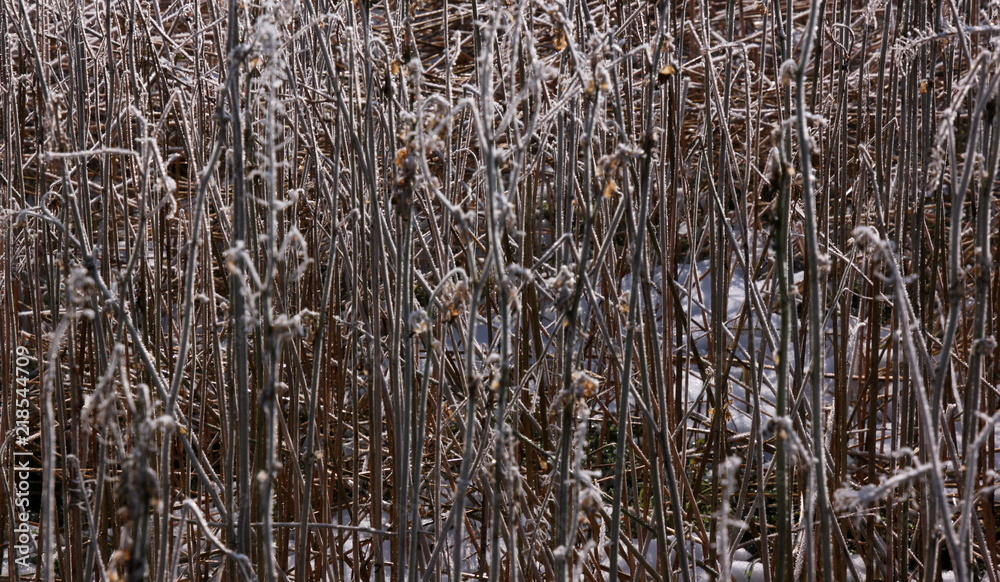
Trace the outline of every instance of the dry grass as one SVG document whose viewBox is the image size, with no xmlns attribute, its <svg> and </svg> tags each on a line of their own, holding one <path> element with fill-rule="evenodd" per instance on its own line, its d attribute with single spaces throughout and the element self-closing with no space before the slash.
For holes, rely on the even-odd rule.
<svg viewBox="0 0 1000 582">
<path fill-rule="evenodd" d="M 1000 554 L 996 503 L 1000 369 L 994 357 L 999 290 L 995 274 L 1000 7 L 986 2 L 702 1 L 684 2 L 538 1 L 4 0 L 0 49 L 0 376 L 2 380 L 4 577 L 48 581 L 509 580 L 801 580 L 996 580 Z M 27 515 L 16 504 L 21 458 L 32 459 Z M 26 561 L 15 542 L 24 522 L 37 538 Z"/>
</svg>

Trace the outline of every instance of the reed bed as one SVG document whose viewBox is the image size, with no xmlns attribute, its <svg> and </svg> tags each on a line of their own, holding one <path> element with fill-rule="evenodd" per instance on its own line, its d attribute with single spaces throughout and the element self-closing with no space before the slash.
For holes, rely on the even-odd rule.
<svg viewBox="0 0 1000 582">
<path fill-rule="evenodd" d="M 3 580 L 87 582 L 547 580 L 998 580 L 998 312 L 996 175 L 1000 148 L 1000 5 L 984 1 L 718 0 L 668 1 L 458 0 L 4 0 L 0 12 L 0 342 Z"/>
</svg>

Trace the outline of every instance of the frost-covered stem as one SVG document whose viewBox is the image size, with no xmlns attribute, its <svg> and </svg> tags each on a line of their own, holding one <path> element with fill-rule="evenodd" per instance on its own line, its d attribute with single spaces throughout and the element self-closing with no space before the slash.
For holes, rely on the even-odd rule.
<svg viewBox="0 0 1000 582">
<path fill-rule="evenodd" d="M 417 569 L 418 545 L 421 520 L 419 502 L 419 489 L 421 477 L 423 447 L 416 447 L 413 453 L 412 474 L 410 488 L 410 501 L 409 505 L 412 531 L 409 543 L 409 559 L 408 568 L 409 580 L 414 581 L 419 580 L 419 573 Z M 423 334 L 425 350 L 425 358 L 418 401 L 417 418 L 414 429 L 415 443 L 422 443 L 426 426 L 426 412 L 428 401 L 431 362 L 434 358 L 433 336 L 429 325 L 427 331 Z"/>
<path fill-rule="evenodd" d="M 975 272 L 976 290 L 972 348 L 969 360 L 969 375 L 965 392 L 966 399 L 963 425 L 966 491 L 963 501 L 962 524 L 960 531 L 960 540 L 963 545 L 962 555 L 971 559 L 972 551 L 968 523 L 975 506 L 975 499 L 972 493 L 973 483 L 981 476 L 976 468 L 978 448 L 981 444 L 976 438 L 979 416 L 980 387 L 984 356 L 990 355 L 996 350 L 996 339 L 986 336 L 987 311 L 989 304 L 989 295 L 993 264 L 990 242 L 991 208 L 991 195 L 1000 155 L 1000 134 L 992 117 L 983 130 L 992 132 L 986 164 L 986 175 L 981 183 L 977 202 L 976 257 L 978 268 Z M 953 231 L 959 231 L 957 223 L 953 223 Z M 976 133 L 976 127 L 972 125 L 972 133 Z M 971 164 L 967 157 L 966 165 Z"/>
<path fill-rule="evenodd" d="M 595 215 L 598 207 L 595 199 L 599 192 L 590 193 L 589 179 L 583 181 L 583 197 L 587 201 L 583 229 L 583 242 L 578 261 L 575 285 L 570 303 L 565 314 L 566 324 L 564 329 L 563 368 L 561 382 L 561 393 L 565 398 L 559 449 L 557 493 L 556 531 L 555 542 L 563 551 L 556 555 L 556 581 L 568 580 L 567 565 L 571 551 L 569 541 L 573 536 L 576 526 L 575 506 L 570 498 L 570 464 L 574 425 L 573 404 L 570 397 L 576 350 L 576 341 L 580 326 L 580 306 L 587 275 L 587 265 L 591 252 L 591 234 Z M 587 99 L 585 114 L 585 130 L 582 141 L 585 150 L 583 158 L 589 162 L 590 148 L 593 135 L 597 97 Z M 633 291 L 638 279 L 633 274 Z M 589 172 L 590 164 L 586 162 L 585 166 Z"/>
<path fill-rule="evenodd" d="M 570 301 L 565 313 L 565 320 L 561 388 L 565 406 L 562 421 L 562 431 L 559 448 L 558 468 L 556 528 L 556 544 L 561 551 L 555 556 L 557 580 L 566 580 L 569 574 L 567 568 L 576 532 L 578 502 L 571 498 L 571 473 L 575 477 L 575 471 L 571 470 L 573 435 L 576 426 L 572 393 L 573 375 L 577 358 L 577 337 L 583 327 L 581 305 L 584 288 L 588 285 L 588 266 L 592 252 L 592 235 L 596 216 L 599 209 L 598 201 L 602 191 L 592 183 L 593 147 L 598 105 L 602 100 L 600 93 L 596 91 L 584 98 L 584 130 L 581 138 L 583 175 L 580 186 L 581 198 L 585 203 L 582 233 L 582 245 L 579 251 L 575 284 Z M 632 297 L 638 293 L 639 270 L 633 270 Z M 572 188 L 572 181 L 567 187 Z"/>
<path fill-rule="evenodd" d="M 637 291 L 634 276 L 629 298 L 621 377 L 621 388 L 618 400 L 617 437 L 612 500 L 612 512 L 610 526 L 609 567 L 609 582 L 616 582 L 618 578 L 618 558 L 621 528 L 622 496 L 624 485 L 624 472 L 626 437 L 629 425 L 629 401 L 631 390 L 632 363 L 634 351 L 634 342 L 639 293 Z M 632 268 L 636 273 L 637 261 L 641 259 L 641 245 L 642 238 L 637 236 L 634 245 Z M 641 230 L 644 221 L 639 224 Z"/>
<path fill-rule="evenodd" d="M 413 234 L 412 209 L 412 184 L 408 183 L 397 187 L 411 190 L 399 195 L 400 199 L 397 211 L 398 252 L 396 258 L 397 285 L 394 293 L 395 317 L 389 336 L 391 374 L 395 381 L 396 425 L 394 432 L 396 449 L 396 486 L 401 503 L 396 510 L 399 536 L 396 546 L 396 561 L 400 566 L 393 569 L 393 577 L 400 582 L 406 580 L 406 568 L 402 566 L 409 563 L 407 555 L 410 536 L 416 537 L 419 532 L 419 520 L 412 524 L 407 524 L 408 512 L 405 503 L 410 498 L 411 472 L 414 466 L 420 463 L 422 448 L 412 432 L 413 424 L 414 333 L 409 327 L 408 319 L 412 309 L 413 297 L 412 283 L 413 277 L 412 244 Z"/>
<path fill-rule="evenodd" d="M 812 417 L 813 457 L 817 503 L 820 516 L 820 538 L 822 561 L 819 566 L 826 582 L 832 582 L 833 567 L 832 552 L 832 518 L 827 491 L 825 468 L 825 454 L 823 420 L 823 378 L 825 362 L 823 355 L 823 289 L 820 278 L 821 262 L 826 266 L 826 257 L 820 253 L 817 237 L 816 198 L 813 182 L 811 158 L 812 152 L 808 130 L 805 98 L 806 88 L 806 70 L 809 64 L 821 0 L 811 0 L 809 18 L 796 71 L 796 120 L 801 170 L 803 178 L 803 198 L 805 210 L 806 272 L 809 297 L 808 305 L 809 345 L 811 360 L 810 369 L 810 382 Z"/>
<path fill-rule="evenodd" d="M 358 5 L 361 10 L 361 25 L 364 71 L 364 95 L 368 96 L 364 103 L 363 138 L 352 132 L 352 140 L 365 182 L 369 199 L 368 226 L 371 242 L 368 252 L 370 281 L 369 327 L 371 336 L 369 360 L 373 382 L 370 427 L 371 441 L 372 493 L 369 511 L 373 529 L 382 529 L 383 497 L 382 467 L 383 415 L 387 392 L 382 368 L 383 352 L 381 339 L 382 333 L 382 263 L 385 259 L 385 245 L 391 243 L 384 240 L 380 220 L 382 209 L 379 204 L 379 191 L 376 185 L 375 148 L 376 126 L 375 97 L 375 76 L 372 52 L 372 30 L 370 2 L 362 1 Z M 337 71 L 330 60 L 325 41 L 320 42 L 335 96 L 343 115 L 347 109 L 343 95 L 352 96 L 350 91 L 341 91 Z M 385 580 L 385 557 L 381 543 L 374 543 L 375 579 L 379 582 Z M 350 76 L 355 77 L 356 60 L 350 59 Z M 398 543 L 393 537 L 393 545 Z"/>
<path fill-rule="evenodd" d="M 463 452 L 458 485 L 452 512 L 455 525 L 453 545 L 453 580 L 461 580 L 463 567 L 463 534 L 465 530 L 465 511 L 466 495 L 469 487 L 474 453 L 473 447 L 475 435 L 477 400 L 482 389 L 481 381 L 475 377 L 473 369 L 476 321 L 480 291 L 479 285 L 475 285 L 470 298 L 469 309 L 469 319 L 467 327 L 464 374 L 467 384 L 468 392 Z M 475 278 L 475 253 L 469 253 L 469 269 Z"/>
<path fill-rule="evenodd" d="M 627 441 L 629 402 L 631 391 L 631 374 L 639 293 L 639 284 L 643 254 L 651 185 L 651 175 L 654 144 L 652 106 L 655 89 L 652 77 L 659 68 L 666 30 L 666 23 L 670 2 L 661 3 L 649 81 L 646 86 L 646 106 L 644 114 L 644 131 L 642 163 L 638 186 L 639 206 L 631 259 L 632 287 L 630 292 L 628 318 L 622 363 L 621 388 L 618 404 L 618 432 L 613 489 L 609 555 L 609 582 L 616 582 L 618 578 L 618 559 L 621 530 L 622 498 L 624 486 L 624 470 L 625 448 Z M 688 582 L 690 578 L 683 515 L 675 470 L 668 440 L 671 434 L 667 427 L 661 427 L 665 448 L 664 461 L 675 524 L 682 581 Z"/>
<path fill-rule="evenodd" d="M 240 274 L 236 269 L 244 268 L 239 263 L 229 276 L 233 351 L 233 380 L 236 404 L 236 497 L 237 522 L 235 526 L 235 552 L 250 556 L 252 510 L 250 491 L 250 401 L 248 340 L 246 299 Z M 248 237 L 248 227 L 244 173 L 244 160 L 242 112 L 242 98 L 240 92 L 240 71 L 238 67 L 233 67 L 227 83 L 227 93 L 229 105 L 228 117 L 232 142 L 231 154 L 233 194 L 231 243 L 238 248 Z M 231 55 L 239 45 L 239 0 L 229 0 L 227 49 Z"/>
<path fill-rule="evenodd" d="M 300 524 L 296 538 L 296 574 L 303 577 L 307 571 L 309 558 L 309 523 L 312 512 L 311 503 L 313 468 L 317 461 L 314 441 L 316 430 L 320 384 L 320 372 L 325 367 L 324 354 L 326 339 L 327 322 L 329 318 L 331 292 L 335 273 L 336 241 L 341 229 L 334 229 L 330 249 L 330 254 L 322 289 L 322 296 L 317 330 L 313 348 L 314 358 L 310 379 L 310 387 L 306 433 L 302 447 L 304 459 L 303 476 L 303 497 L 301 501 Z M 327 195 L 331 206 L 330 213 L 332 220 L 337 220 L 338 208 L 340 160 L 342 133 L 338 130 L 335 137 L 332 177 L 332 193 Z"/>
<path fill-rule="evenodd" d="M 226 124 L 221 122 L 210 157 L 201 173 L 188 243 L 182 306 L 183 312 L 178 343 L 178 351 L 163 414 L 172 418 L 176 416 L 174 411 L 182 381 L 185 377 L 184 372 L 190 347 L 190 337 L 193 325 L 195 298 L 194 288 L 197 275 L 198 259 L 207 193 L 223 151 Z M 160 529 L 160 548 L 156 581 L 161 582 L 167 581 L 167 554 L 170 543 L 170 532 L 169 521 L 170 503 L 164 502 L 160 509 L 160 518 L 163 525 Z M 160 454 L 161 475 L 165 477 L 170 474 L 171 454 L 176 423 L 170 422 L 165 425 Z M 234 50 L 229 56 L 227 84 L 238 82 L 237 70 L 243 59 L 243 50 Z M 163 478 L 161 499 L 170 500 L 170 479 Z M 166 185 L 168 191 L 176 188 L 172 182 Z"/>
<path fill-rule="evenodd" d="M 788 257 L 791 208 L 790 198 L 791 158 L 791 133 L 782 127 L 777 150 L 779 160 L 776 208 L 778 222 L 775 234 L 776 244 L 776 279 L 780 322 L 777 351 L 774 358 L 777 370 L 775 419 L 776 463 L 776 498 L 777 511 L 776 520 L 777 538 L 775 548 L 775 581 L 784 582 L 793 580 L 793 548 L 791 502 L 789 475 L 789 451 L 791 435 L 787 433 L 795 427 L 789 419 L 790 391 L 789 383 L 790 363 L 793 357 L 791 342 L 792 312 L 792 299 Z M 790 58 L 792 17 L 791 0 L 788 1 L 789 13 L 782 22 L 781 0 L 774 0 L 774 11 L 776 43 L 784 60 Z M 787 116 L 791 113 L 790 91 L 782 91 L 782 108 Z"/>
<path fill-rule="evenodd" d="M 263 149 L 261 176 L 265 190 L 266 204 L 265 222 L 266 234 L 263 244 L 266 260 L 264 277 L 260 291 L 260 313 L 264 344 L 265 385 L 260 398 L 260 404 L 264 422 L 264 436 L 265 450 L 263 475 L 259 475 L 261 496 L 261 548 L 266 582 L 275 582 L 277 575 L 273 523 L 273 491 L 277 465 L 277 450 L 276 393 L 281 367 L 281 333 L 275 326 L 272 303 L 276 284 L 279 256 L 278 235 L 279 205 L 283 204 L 278 199 L 278 185 L 280 134 L 279 117 L 281 109 L 278 92 L 281 73 L 277 66 L 281 60 L 276 45 L 279 41 L 278 23 L 271 21 L 261 23 L 259 33 L 270 61 L 262 74 L 261 82 L 264 86 Z M 273 15 L 264 15 L 262 19 L 271 19 Z"/>
<path fill-rule="evenodd" d="M 724 461 L 721 468 L 722 486 L 722 494 L 720 506 L 718 512 L 717 549 L 718 561 L 720 576 L 720 580 L 731 581 L 731 562 L 729 549 L 730 497 L 733 493 L 736 476 L 741 463 L 738 457 L 733 456 Z"/>
<path fill-rule="evenodd" d="M 429 392 L 431 364 L 434 357 L 435 348 L 432 328 L 426 319 L 427 329 L 422 333 L 426 355 L 421 382 L 417 412 L 417 421 L 413 432 L 422 440 L 426 427 L 426 414 Z M 412 519 L 414 523 L 420 524 L 419 489 L 422 467 L 418 455 L 423 453 L 414 452 L 415 459 L 412 471 L 410 494 L 411 499 L 409 505 Z M 464 270 L 460 268 L 455 268 L 444 275 L 439 284 L 432 293 L 428 301 L 428 312 L 432 314 L 436 299 L 447 281 L 457 275 L 461 277 L 466 285 L 470 284 Z M 417 570 L 418 545 L 419 539 L 417 535 L 413 535 L 410 539 L 409 558 L 409 579 L 415 581 L 421 579 Z M 437 554 L 445 545 L 439 542 L 424 570 L 423 581 L 435 570 Z M 448 520 L 450 524 L 457 514 L 453 511 Z"/>
<path fill-rule="evenodd" d="M 492 264 L 484 264 L 484 276 L 492 269 L 498 290 L 497 299 L 500 316 L 500 367 L 499 382 L 495 387 L 498 395 L 495 413 L 495 472 L 490 529 L 490 545 L 489 578 L 491 582 L 497 582 L 500 571 L 500 536 L 502 517 L 501 507 L 505 483 L 507 479 L 505 463 L 506 451 L 506 415 L 510 386 L 510 282 L 507 275 L 505 259 L 501 242 L 508 209 L 502 205 L 503 190 L 497 165 L 496 139 L 494 121 L 493 75 L 495 70 L 492 64 L 499 14 L 495 12 L 489 24 L 482 29 L 482 41 L 477 47 L 479 82 L 480 144 L 483 154 L 486 179 L 487 233 Z"/>
<path fill-rule="evenodd" d="M 39 579 L 45 582 L 52 582 L 54 578 L 54 565 L 56 558 L 56 532 L 57 524 L 55 516 L 56 423 L 53 396 L 59 375 L 61 345 L 73 319 L 79 315 L 72 301 L 67 299 L 67 310 L 52 333 L 42 383 L 42 444 L 41 448 L 42 468 L 42 504 L 40 520 L 41 532 L 41 559 L 39 573 Z M 140 511 L 131 515 L 140 522 L 134 524 L 132 529 L 134 559 L 129 559 L 129 571 L 146 573 L 146 560 L 145 555 L 148 533 L 148 511 Z M 136 463 L 145 463 L 145 455 L 140 453 Z M 134 450 L 138 452 L 141 447 L 137 444 Z M 69 288 L 67 293 L 73 293 L 75 289 Z M 72 283 L 67 281 L 67 287 L 71 287 Z"/>
<path fill-rule="evenodd" d="M 964 158 L 965 162 L 960 179 L 957 174 L 957 162 L 954 142 L 955 138 L 953 124 L 949 129 L 947 137 L 950 147 L 953 196 L 951 204 L 950 236 L 948 252 L 949 264 L 947 294 L 948 304 L 947 322 L 943 337 L 933 391 L 932 416 L 936 427 L 940 414 L 941 396 L 951 362 L 951 354 L 956 336 L 959 320 L 962 316 L 963 282 L 964 271 L 962 267 L 962 221 L 965 200 L 971 180 L 980 133 L 979 128 L 982 115 L 991 95 L 995 92 L 1000 75 L 995 75 L 987 86 L 985 73 L 969 125 L 970 130 Z M 960 181 L 955 186 L 955 179 Z"/>
<path fill-rule="evenodd" d="M 959 525 L 959 537 L 963 545 L 963 555 L 971 556 L 971 546 L 970 533 L 972 528 L 974 507 L 979 495 L 975 490 L 978 475 L 974 469 L 978 462 L 979 451 L 993 431 L 996 425 L 1000 420 L 1000 412 L 996 412 L 993 416 L 988 418 L 984 427 L 971 444 L 966 462 L 965 480 L 963 498 L 963 507 Z M 991 576 L 992 580 L 996 576 Z"/>
<path fill-rule="evenodd" d="M 245 579 L 252 582 L 256 582 L 256 578 L 253 572 L 250 561 L 248 557 L 228 549 L 218 537 L 212 532 L 206 519 L 199 506 L 191 499 L 185 499 L 183 502 L 183 508 L 193 514 L 197 523 L 206 537 L 207 541 L 213 546 L 235 562 L 238 566 Z"/>
<path fill-rule="evenodd" d="M 957 582 L 969 581 L 967 560 L 961 552 L 961 547 L 951 520 L 951 505 L 948 501 L 944 480 L 944 469 L 941 464 L 937 436 L 933 433 L 931 412 L 921 368 L 921 360 L 918 354 L 919 339 L 915 337 L 915 319 L 905 285 L 888 242 L 879 240 L 876 235 L 870 235 L 860 229 L 856 229 L 855 238 L 861 242 L 871 243 L 889 270 L 888 280 L 893 289 L 894 311 L 899 314 L 900 324 L 900 334 L 914 392 L 917 397 L 917 413 L 921 425 L 920 430 L 922 445 L 927 451 L 926 456 L 934 469 L 929 473 L 932 493 L 936 498 L 940 522 L 939 527 L 943 534 L 952 562 Z"/>
<path fill-rule="evenodd" d="M 789 175 L 792 167 L 786 162 L 784 146 L 781 148 L 777 205 L 779 220 L 776 235 L 776 274 L 780 321 L 778 348 L 775 358 L 777 367 L 776 410 L 777 429 L 775 433 L 776 445 L 777 537 L 775 553 L 776 581 L 782 582 L 792 580 L 792 530 L 789 488 L 789 441 L 791 436 L 786 432 L 794 427 L 791 422 L 787 422 L 789 409 L 789 363 L 791 359 L 791 293 L 788 258 L 790 217 L 790 192 Z"/>
<path fill-rule="evenodd" d="M 319 320 L 313 345 L 314 360 L 309 379 L 309 408 L 305 438 L 302 445 L 304 455 L 302 471 L 302 496 L 298 531 L 296 535 L 296 561 L 295 570 L 301 577 L 308 570 L 309 550 L 309 523 L 312 512 L 312 490 L 313 468 L 317 461 L 315 447 L 317 414 L 319 406 L 320 372 L 324 367 L 324 354 L 326 347 L 326 331 L 330 313 L 330 298 L 335 270 L 336 246 L 340 232 L 340 228 L 333 230 L 333 238 L 330 242 L 330 253 L 326 267 L 326 275 L 323 280 L 322 296 L 319 313 Z M 332 183 L 333 192 L 326 195 L 330 205 L 331 220 L 337 221 L 338 198 L 340 194 L 340 154 L 343 135 L 338 129 L 336 133 L 333 158 Z M 319 187 L 325 192 L 321 180 Z M 313 151 L 315 160 L 318 152 Z"/>
<path fill-rule="evenodd" d="M 618 545 L 621 538 L 621 501 L 624 482 L 625 435 L 628 425 L 628 406 L 631 384 L 631 364 L 636 322 L 634 315 L 638 309 L 639 280 L 641 272 L 651 185 L 651 175 L 655 142 L 653 134 L 653 98 L 655 94 L 655 84 L 649 81 L 646 86 L 646 104 L 643 121 L 644 127 L 642 162 L 638 185 L 639 203 L 639 213 L 636 219 L 636 230 L 632 250 L 632 288 L 629 298 L 629 323 L 627 327 L 625 341 L 625 354 L 622 360 L 621 393 L 618 402 L 618 453 L 615 463 L 614 495 L 612 502 L 610 564 L 610 580 L 614 582 L 618 576 Z M 684 532 L 684 518 L 670 444 L 671 431 L 661 426 L 664 443 L 664 463 L 677 537 L 677 555 L 680 563 L 681 579 L 688 582 L 691 575 L 688 563 L 686 536 Z M 666 29 L 667 10 L 671 7 L 669 2 L 662 2 L 660 8 L 660 13 L 653 53 L 653 71 L 658 71 Z"/>
<path fill-rule="evenodd" d="M 929 449 L 929 455 L 934 466 L 931 476 L 931 482 L 941 510 L 941 529 L 944 533 L 945 541 L 952 558 L 957 582 L 968 581 L 967 564 L 961 553 L 951 521 L 951 507 L 947 499 L 944 482 L 944 470 L 940 463 L 935 434 L 930 434 L 932 425 L 929 405 L 926 395 L 926 389 L 919 368 L 919 361 L 913 341 L 913 322 L 908 299 L 904 300 L 903 292 L 904 282 L 893 265 L 896 308 L 901 312 L 905 312 L 901 322 L 903 343 L 909 363 L 908 367 L 919 402 L 918 411 L 920 415 L 925 446 Z"/>
<path fill-rule="evenodd" d="M 468 391 L 462 460 L 455 499 L 449 518 L 454 524 L 452 580 L 462 580 L 463 562 L 463 534 L 465 530 L 465 504 L 471 476 L 474 453 L 474 446 L 476 427 L 476 413 L 480 393 L 483 388 L 481 380 L 474 371 L 477 317 L 480 299 L 483 289 L 482 281 L 471 286 L 465 343 L 463 377 Z M 476 258 L 473 242 L 469 240 L 466 245 L 467 272 L 469 281 L 476 281 L 480 276 L 477 269 Z M 491 248 L 489 253 L 493 253 L 497 249 Z M 492 258 L 488 255 L 486 261 Z"/>
</svg>

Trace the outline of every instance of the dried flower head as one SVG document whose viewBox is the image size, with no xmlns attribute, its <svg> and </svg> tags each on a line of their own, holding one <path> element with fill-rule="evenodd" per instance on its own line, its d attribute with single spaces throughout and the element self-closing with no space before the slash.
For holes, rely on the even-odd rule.
<svg viewBox="0 0 1000 582">
<path fill-rule="evenodd" d="M 573 372 L 572 377 L 572 388 L 574 397 L 580 400 L 593 398 L 597 394 L 599 387 L 599 382 L 593 376 L 583 370 Z"/>
<path fill-rule="evenodd" d="M 557 308 L 563 310 L 569 308 L 569 302 L 573 294 L 576 283 L 576 276 L 567 265 L 562 265 L 558 273 L 553 277 L 547 279 L 546 284 L 549 288 Z"/>
<path fill-rule="evenodd" d="M 408 319 L 408 324 L 412 334 L 422 334 L 426 332 L 430 329 L 430 322 L 425 310 L 421 309 L 417 309 L 410 313 Z"/>
</svg>

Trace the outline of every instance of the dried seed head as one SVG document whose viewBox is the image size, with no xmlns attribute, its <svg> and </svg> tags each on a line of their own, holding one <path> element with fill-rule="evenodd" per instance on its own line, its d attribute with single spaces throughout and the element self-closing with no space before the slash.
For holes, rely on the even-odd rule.
<svg viewBox="0 0 1000 582">
<path fill-rule="evenodd" d="M 413 310 L 409 315 L 408 322 L 412 334 L 422 334 L 426 332 L 430 329 L 430 323 L 426 311 L 422 309 Z"/>
<path fill-rule="evenodd" d="M 856 244 L 861 247 L 864 248 L 881 243 L 881 238 L 877 230 L 871 226 L 859 226 L 853 230 L 853 238 Z"/>
<path fill-rule="evenodd" d="M 602 194 L 604 198 L 609 200 L 613 198 L 615 193 L 617 190 L 617 186 L 615 180 L 612 178 L 605 183 Z"/>
<path fill-rule="evenodd" d="M 677 70 L 675 66 L 670 63 L 668 63 L 659 69 L 658 76 L 658 80 L 660 84 L 664 84 L 669 80 L 671 76 L 675 74 Z"/>
<path fill-rule="evenodd" d="M 291 317 L 282 314 L 276 316 L 272 325 L 272 329 L 279 337 L 289 335 L 303 337 L 305 336 L 306 330 L 302 323 L 301 314 L 297 314 Z"/>
<path fill-rule="evenodd" d="M 457 283 L 447 282 L 444 287 L 442 293 L 442 303 L 444 307 L 442 311 L 443 318 L 445 322 L 451 322 L 461 314 L 461 307 L 471 299 L 468 283 L 463 280 Z"/>
<path fill-rule="evenodd" d="M 554 32 L 553 37 L 553 45 L 557 51 L 561 51 L 565 49 L 568 45 L 565 32 L 561 27 L 557 27 Z"/>
<path fill-rule="evenodd" d="M 782 85 L 790 85 L 794 78 L 798 68 L 796 61 L 792 59 L 787 59 L 782 64 L 779 71 L 779 83 Z"/>
<path fill-rule="evenodd" d="M 566 309 L 576 284 L 576 277 L 567 265 L 562 265 L 557 275 L 546 280 L 546 284 L 550 289 L 554 298 L 556 307 L 560 309 Z"/>
<path fill-rule="evenodd" d="M 624 315 L 628 315 L 630 307 L 629 308 L 631 294 L 629 290 L 624 290 L 619 296 L 617 302 L 617 307 L 618 311 Z"/>
<path fill-rule="evenodd" d="M 516 286 L 529 282 L 532 278 L 532 272 L 519 264 L 515 263 L 511 263 L 507 267 L 508 276 L 512 284 Z"/>
<path fill-rule="evenodd" d="M 584 371 L 577 371 L 572 373 L 572 383 L 573 395 L 578 399 L 588 399 L 594 397 L 597 393 L 599 386 L 598 381 L 591 375 Z"/>
</svg>

